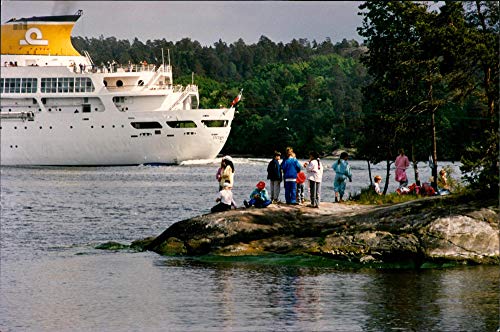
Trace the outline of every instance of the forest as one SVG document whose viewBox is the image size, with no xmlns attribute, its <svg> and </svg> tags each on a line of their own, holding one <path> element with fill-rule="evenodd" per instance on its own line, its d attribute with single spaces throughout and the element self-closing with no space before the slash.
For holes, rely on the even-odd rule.
<svg viewBox="0 0 500 332">
<path fill-rule="evenodd" d="M 222 153 L 260 157 L 271 157 L 274 150 L 284 151 L 286 146 L 292 146 L 299 158 L 305 158 L 311 150 L 319 151 L 322 156 L 327 156 L 340 149 L 352 151 L 356 159 L 364 159 L 371 163 L 387 163 L 387 175 L 400 147 L 404 148 L 413 161 L 431 160 L 436 174 L 439 160 L 461 161 L 465 180 L 472 186 L 498 192 L 499 153 L 498 149 L 499 133 L 499 6 L 497 1 L 441 1 L 438 10 L 427 2 L 369 1 L 358 6 L 364 22 L 357 30 L 364 43 L 345 39 L 340 42 L 294 39 L 287 43 L 276 43 L 262 35 L 257 43 L 248 45 L 241 39 L 229 45 L 221 40 L 208 47 L 187 38 L 175 42 L 164 39 L 142 42 L 136 38 L 132 41 L 101 36 L 97 38 L 72 37 L 76 50 L 89 52 L 96 64 L 114 60 L 120 63 L 145 61 L 158 64 L 162 63 L 162 51 L 170 56 L 175 82 L 181 84 L 196 83 L 199 87 L 201 108 L 227 106 L 242 88 L 244 96 L 238 105 L 230 136 Z"/>
</svg>

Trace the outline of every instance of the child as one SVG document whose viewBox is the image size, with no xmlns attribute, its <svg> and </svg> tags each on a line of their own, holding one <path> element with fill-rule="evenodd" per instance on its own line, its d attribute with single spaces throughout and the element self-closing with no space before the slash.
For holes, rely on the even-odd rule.
<svg viewBox="0 0 500 332">
<path fill-rule="evenodd" d="M 254 206 L 258 208 L 264 208 L 271 204 L 271 200 L 269 198 L 267 190 L 265 188 L 265 182 L 261 181 L 257 183 L 256 187 L 252 192 L 250 195 L 250 201 L 246 201 L 245 199 L 244 204 L 247 209 L 248 208 L 252 206 Z"/>
<path fill-rule="evenodd" d="M 448 183 L 447 174 L 445 169 L 441 169 L 439 173 L 438 180 L 437 179 L 438 193 L 440 195 L 447 195 L 451 193 L 450 191 L 450 187 Z"/>
<path fill-rule="evenodd" d="M 296 184 L 297 182 L 297 202 L 300 204 L 304 202 L 304 196 L 305 184 L 306 176 L 304 172 L 302 171 L 300 171 L 297 175 Z"/>
<path fill-rule="evenodd" d="M 304 163 L 304 167 L 306 168 L 307 172 L 307 177 L 309 181 L 309 187 L 311 204 L 310 207 L 319 208 L 321 192 L 321 185 L 323 173 L 323 168 L 320 161 L 319 154 L 315 151 L 311 151 L 309 154 L 309 158 L 308 162 Z"/>
<path fill-rule="evenodd" d="M 374 188 L 375 192 L 379 195 L 382 195 L 382 192 L 380 188 L 380 184 L 382 180 L 381 176 L 377 175 L 374 178 Z"/>
<path fill-rule="evenodd" d="M 218 194 L 216 200 L 219 203 L 210 209 L 212 213 L 216 212 L 219 212 L 231 210 L 232 206 L 236 207 L 237 209 L 236 204 L 233 198 L 233 194 L 231 190 L 232 188 L 230 183 L 226 182 L 225 184 L 224 182 L 223 188 Z"/>
</svg>

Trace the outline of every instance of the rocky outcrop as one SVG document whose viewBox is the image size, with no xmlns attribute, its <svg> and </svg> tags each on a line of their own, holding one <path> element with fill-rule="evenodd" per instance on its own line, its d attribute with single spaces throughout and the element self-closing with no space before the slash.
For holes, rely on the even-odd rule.
<svg viewBox="0 0 500 332">
<path fill-rule="evenodd" d="M 272 205 L 264 209 L 240 209 L 219 213 L 204 215 L 175 223 L 159 236 L 134 242 L 131 246 L 144 250 L 151 250 L 163 255 L 210 255 L 233 256 L 278 254 L 295 255 L 314 255 L 357 264 L 409 264 L 416 267 L 429 263 L 443 264 L 447 262 L 489 264 L 499 264 L 498 207 L 495 200 L 481 200 L 473 201 L 466 197 L 440 196 L 388 206 L 370 206 L 351 204 L 322 203 L 320 210 L 303 206 Z"/>
</svg>

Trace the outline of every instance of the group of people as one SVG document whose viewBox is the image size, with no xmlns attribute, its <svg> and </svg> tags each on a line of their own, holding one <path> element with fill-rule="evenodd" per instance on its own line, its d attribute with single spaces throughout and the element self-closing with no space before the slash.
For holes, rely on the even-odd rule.
<svg viewBox="0 0 500 332">
<path fill-rule="evenodd" d="M 269 163 L 267 169 L 267 178 L 270 182 L 271 194 L 271 201 L 275 203 L 279 202 L 281 182 L 284 182 L 285 198 L 286 203 L 294 205 L 300 204 L 304 202 L 305 183 L 308 179 L 310 198 L 310 207 L 318 208 L 320 201 L 320 189 L 323 173 L 323 167 L 318 154 L 315 150 L 309 153 L 309 160 L 301 165 L 297 159 L 292 147 L 286 148 L 286 156 L 280 164 L 281 153 L 277 151 L 274 152 L 274 157 Z M 301 170 L 305 168 L 306 174 Z"/>
<path fill-rule="evenodd" d="M 286 204 L 296 205 L 304 203 L 304 194 L 307 181 L 309 191 L 310 203 L 309 207 L 319 208 L 321 197 L 321 184 L 324 170 L 324 166 L 320 159 L 319 154 L 315 151 L 309 152 L 309 160 L 301 165 L 292 148 L 287 147 L 285 156 L 282 161 L 280 151 L 275 151 L 273 158 L 267 165 L 267 178 L 269 182 L 270 193 L 268 192 L 264 181 L 259 181 L 251 193 L 248 200 L 244 200 L 245 207 L 265 208 L 272 203 L 280 203 L 279 197 L 282 183 L 284 183 L 285 197 Z M 226 211 L 237 207 L 231 192 L 234 180 L 234 164 L 231 156 L 224 156 L 216 175 L 219 185 L 219 192 L 216 198 L 217 205 L 211 208 L 212 212 Z M 348 154 L 344 151 L 337 160 L 333 163 L 332 168 L 336 173 L 334 181 L 335 202 L 342 202 L 346 187 L 347 180 L 352 181 L 352 174 L 348 161 Z"/>
<path fill-rule="evenodd" d="M 250 194 L 249 199 L 243 202 L 246 208 L 253 207 L 264 208 L 273 203 L 278 203 L 281 189 L 281 183 L 284 182 L 285 198 L 286 204 L 296 205 L 304 203 L 304 195 L 307 182 L 309 190 L 310 203 L 309 207 L 319 208 L 321 197 L 321 184 L 323 176 L 324 167 L 317 152 L 312 150 L 309 154 L 309 160 L 301 165 L 297 159 L 292 147 L 287 147 L 285 156 L 282 161 L 280 151 L 275 151 L 272 160 L 268 163 L 267 170 L 270 192 L 266 188 L 265 181 L 259 181 Z M 399 183 L 398 194 L 414 193 L 424 195 L 432 195 L 436 194 L 443 195 L 450 193 L 450 187 L 445 168 L 441 169 L 437 181 L 437 191 L 428 183 L 408 185 L 406 170 L 410 165 L 409 159 L 401 148 L 395 162 L 395 180 Z M 217 204 L 210 210 L 214 212 L 226 211 L 237 207 L 231 191 L 233 186 L 235 169 L 233 159 L 229 156 L 224 156 L 215 178 L 219 183 L 219 192 L 216 199 Z M 332 168 L 335 172 L 333 186 L 335 197 L 335 202 L 343 202 L 347 181 L 352 182 L 352 173 L 348 160 L 349 156 L 347 152 L 342 152 L 338 160 L 334 161 Z M 379 195 L 383 194 L 381 186 L 382 177 L 377 174 L 374 178 L 374 191 Z M 433 182 L 431 178 L 428 182 Z"/>
<path fill-rule="evenodd" d="M 399 194 L 404 194 L 413 193 L 430 196 L 436 194 L 443 195 L 450 194 L 450 186 L 447 177 L 447 173 L 445 169 L 440 170 L 437 181 L 437 191 L 429 184 L 435 181 L 432 176 L 428 181 L 420 185 L 416 183 L 408 186 L 408 178 L 405 170 L 410 166 L 409 158 L 405 154 L 404 149 L 400 148 L 398 152 L 399 153 L 395 160 L 395 180 L 400 183 L 396 191 Z M 382 177 L 377 174 L 374 178 L 374 190 L 378 195 L 382 195 L 383 193 L 380 187 Z"/>
</svg>

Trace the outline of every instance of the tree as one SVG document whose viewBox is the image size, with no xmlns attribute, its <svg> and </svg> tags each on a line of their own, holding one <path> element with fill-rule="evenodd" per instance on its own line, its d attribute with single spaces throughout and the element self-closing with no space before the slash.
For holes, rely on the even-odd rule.
<svg viewBox="0 0 500 332">
<path fill-rule="evenodd" d="M 434 181 L 437 177 L 439 139 L 448 135 L 444 129 L 454 127 L 449 124 L 454 112 L 464 114 L 462 109 L 468 105 L 481 105 L 471 101 L 483 99 L 486 112 L 481 113 L 492 120 L 489 126 L 479 122 L 484 138 L 465 137 L 464 142 L 469 146 L 468 153 L 478 156 L 476 145 L 485 146 L 487 156 L 478 159 L 484 162 L 477 172 L 485 174 L 472 177 L 486 186 L 485 179 L 498 183 L 498 106 L 498 47 L 498 4 L 477 1 L 468 7 L 476 9 L 467 16 L 462 3 L 447 1 L 439 12 L 431 10 L 425 3 L 407 2 L 365 2 L 359 9 L 365 9 L 363 27 L 358 29 L 359 34 L 367 38 L 368 55 L 361 59 L 374 79 L 366 91 L 366 96 L 372 98 L 365 109 L 379 115 L 378 120 L 383 119 L 383 131 L 394 129 L 394 138 L 385 137 L 389 146 L 399 140 L 410 142 L 419 154 L 430 146 L 413 138 L 419 137 L 417 128 L 430 125 L 431 149 Z M 364 148 L 366 156 L 375 160 L 369 149 Z M 374 142 L 364 142 L 368 147 Z M 470 165 L 464 162 L 464 170 Z"/>
<path fill-rule="evenodd" d="M 426 105 L 425 110 L 429 108 L 428 93 L 430 86 L 425 86 L 424 81 L 426 76 L 428 81 L 432 73 L 428 71 L 430 61 L 425 58 L 421 45 L 421 36 L 418 27 L 427 22 L 430 18 L 424 5 L 412 2 L 384 2 L 377 1 L 363 3 L 359 8 L 366 11 L 361 13 L 364 17 L 362 27 L 358 28 L 359 34 L 366 38 L 366 45 L 370 51 L 360 58 L 372 78 L 371 83 L 364 89 L 365 101 L 364 131 L 368 134 L 359 143 L 364 156 L 370 161 L 377 163 L 385 159 L 387 173 L 384 194 L 387 189 L 390 176 L 389 168 L 396 155 L 399 148 L 403 147 L 409 150 L 412 140 L 422 123 L 416 115 L 424 110 L 416 106 Z"/>
<path fill-rule="evenodd" d="M 474 64 L 472 68 L 476 71 L 479 79 L 474 92 L 479 100 L 483 101 L 483 107 L 479 108 L 479 113 L 475 116 L 483 118 L 489 118 L 489 121 L 480 121 L 479 135 L 475 143 L 467 148 L 467 152 L 462 159 L 463 166 L 462 170 L 473 187 L 482 189 L 498 197 L 499 171 L 499 111 L 498 107 L 499 101 L 499 35 L 500 23 L 499 16 L 500 12 L 498 1 L 468 1 L 466 5 L 466 23 L 469 28 L 470 39 L 474 41 L 466 54 L 468 59 Z"/>
</svg>

